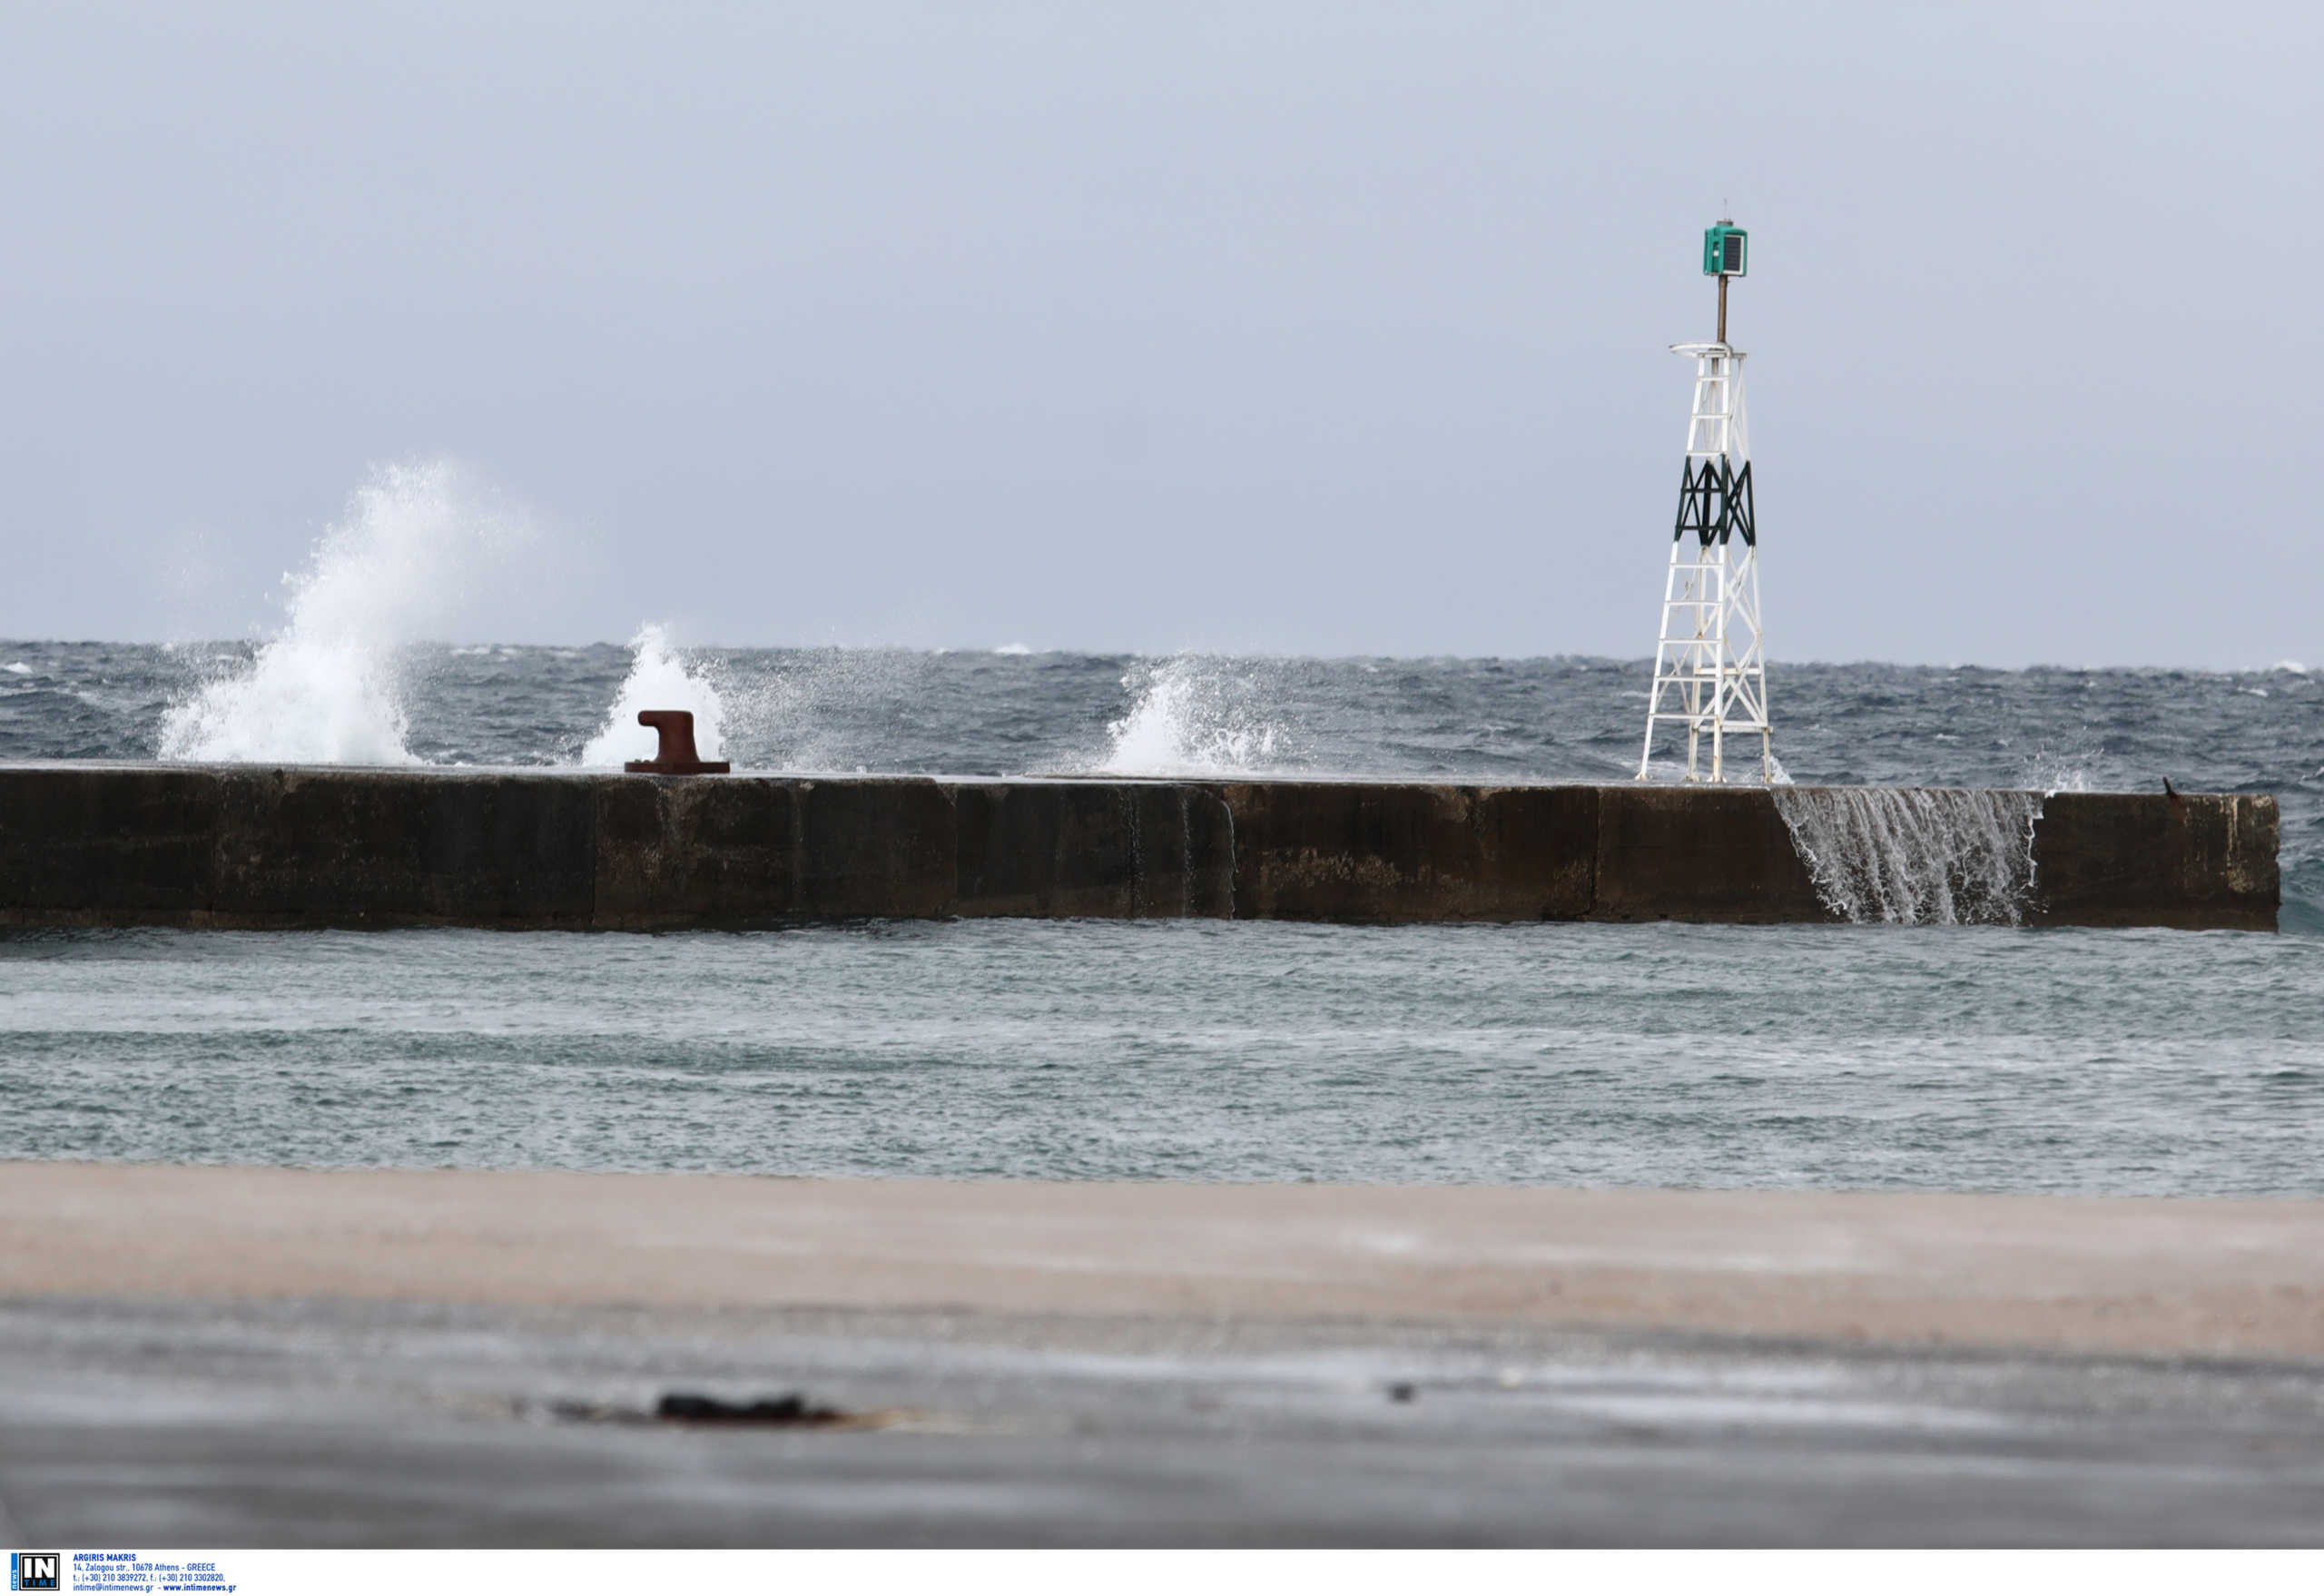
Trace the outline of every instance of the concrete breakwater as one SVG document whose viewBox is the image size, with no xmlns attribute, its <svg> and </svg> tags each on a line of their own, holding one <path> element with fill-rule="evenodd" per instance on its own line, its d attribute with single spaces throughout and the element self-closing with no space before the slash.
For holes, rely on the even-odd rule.
<svg viewBox="0 0 2324 1596">
<path fill-rule="evenodd" d="M 1368 922 L 1661 920 L 1764 923 L 1840 919 L 1769 792 L 1752 788 L 1443 784 L 1347 781 L 975 780 L 757 775 L 670 778 L 531 772 L 58 764 L 0 767 L 0 925 L 370 926 L 451 924 L 521 929 L 740 927 L 867 917 L 1216 917 Z M 2274 929 L 2279 898 L 2277 804 L 2266 795 L 2062 793 L 2034 805 L 2025 923 Z"/>
</svg>

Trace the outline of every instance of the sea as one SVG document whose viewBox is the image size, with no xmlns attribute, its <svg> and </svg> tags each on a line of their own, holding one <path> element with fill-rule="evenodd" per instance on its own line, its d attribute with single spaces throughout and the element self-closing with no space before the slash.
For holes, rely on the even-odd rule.
<svg viewBox="0 0 2324 1596">
<path fill-rule="evenodd" d="M 2062 1194 L 2324 1195 L 2324 672 L 1941 667 L 1775 662 L 1769 670 L 1779 802 L 1831 785 L 2072 790 L 2267 792 L 2283 805 L 2281 933 L 2027 928 L 2011 921 L 2040 883 L 1974 839 L 1921 836 L 1919 857 L 1999 872 L 1984 892 L 1929 897 L 1857 871 L 1846 923 L 1811 926 L 1561 925 L 1358 927 L 1234 922 L 900 921 L 739 933 L 73 931 L 0 934 L 0 1158 L 322 1166 L 713 1171 L 787 1176 L 1970 1190 Z M 1649 669 L 1643 659 L 1163 657 L 996 649 L 682 648 L 650 626 L 625 645 L 454 646 L 349 634 L 294 618 L 277 637 L 231 644 L 0 643 L 0 761 L 175 759 L 591 768 L 641 753 L 638 706 L 694 708 L 705 751 L 749 770 L 958 774 L 1243 773 L 1494 782 L 1628 782 L 1637 772 Z"/>
</svg>

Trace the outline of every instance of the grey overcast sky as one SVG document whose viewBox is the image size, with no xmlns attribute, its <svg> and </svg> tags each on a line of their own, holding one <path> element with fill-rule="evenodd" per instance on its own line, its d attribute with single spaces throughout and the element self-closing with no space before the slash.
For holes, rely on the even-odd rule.
<svg viewBox="0 0 2324 1596">
<path fill-rule="evenodd" d="M 1649 651 L 1673 509 L 1689 372 L 1664 346 L 1711 332 L 1699 232 L 1729 205 L 1754 250 L 1732 316 L 1749 369 L 1772 655 L 1996 664 L 2324 665 L 2318 550 L 2324 261 L 2324 9 L 2309 5 L 1704 5 L 1289 3 L 787 5 L 15 4 L 0 24 L 0 635 L 134 639 L 242 635 L 280 617 L 272 591 L 373 464 L 448 455 L 528 509 L 544 531 L 517 566 L 468 583 L 453 634 L 512 641 L 617 640 L 654 617 L 693 642 L 1527 655 Z"/>
</svg>

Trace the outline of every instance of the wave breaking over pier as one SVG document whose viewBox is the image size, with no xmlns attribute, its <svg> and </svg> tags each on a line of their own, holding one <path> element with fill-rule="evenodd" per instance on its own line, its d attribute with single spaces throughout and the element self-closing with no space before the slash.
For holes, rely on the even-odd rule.
<svg viewBox="0 0 2324 1596">
<path fill-rule="evenodd" d="M 2043 794 L 2027 791 L 1778 786 L 1771 789 L 1779 813 L 1824 903 L 1834 914 L 1853 923 L 2022 925 L 2034 900 L 2035 875 L 2034 830 L 2043 812 Z"/>
</svg>

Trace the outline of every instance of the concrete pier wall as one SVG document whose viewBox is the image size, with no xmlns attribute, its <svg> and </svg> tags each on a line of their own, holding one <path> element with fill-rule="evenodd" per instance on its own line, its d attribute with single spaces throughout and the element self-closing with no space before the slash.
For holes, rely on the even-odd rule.
<svg viewBox="0 0 2324 1596">
<path fill-rule="evenodd" d="M 2033 917 L 2036 923 L 2099 926 L 2159 925 L 2189 929 L 2275 929 L 2280 901 L 2280 811 L 2274 797 L 2262 795 L 2181 794 L 2174 802 L 2155 794 L 2060 793 L 2047 796 L 2034 832 L 2039 892 Z"/>
<path fill-rule="evenodd" d="M 0 767 L 0 925 L 374 926 L 430 924 L 589 929 L 744 927 L 862 916 L 1222 917 L 1372 922 L 1561 920 L 1777 922 L 1829 919 L 1769 794 L 1749 788 L 1438 785 L 1379 782 L 950 781 L 907 777 L 655 777 L 528 773 L 63 764 Z M 2268 796 L 2073 794 L 2048 798 L 2036 832 L 2037 892 L 2030 918 L 2040 923 L 2273 929 L 2278 899 L 2276 803 Z"/>
</svg>

